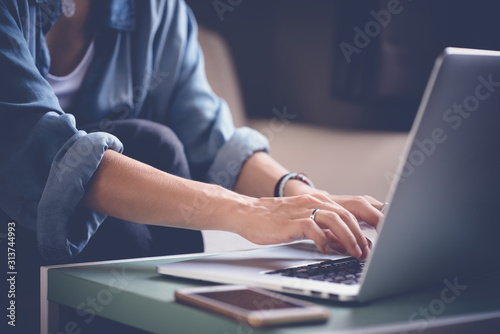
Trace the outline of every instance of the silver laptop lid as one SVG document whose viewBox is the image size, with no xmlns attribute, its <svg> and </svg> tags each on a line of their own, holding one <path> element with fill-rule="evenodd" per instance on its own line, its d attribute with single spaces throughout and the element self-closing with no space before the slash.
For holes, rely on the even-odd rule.
<svg viewBox="0 0 500 334">
<path fill-rule="evenodd" d="M 499 266 L 497 243 L 500 232 L 500 219 L 498 213 L 500 202 L 500 52 L 452 48 L 448 48 L 437 60 L 423 98 L 398 170 L 394 175 L 385 175 L 393 179 L 389 200 L 391 204 L 381 228 L 379 237 L 366 270 L 358 299 L 362 301 L 410 290 L 424 285 L 441 284 L 446 280 L 452 284 L 459 284 L 468 277 L 491 271 L 492 266 Z"/>
</svg>

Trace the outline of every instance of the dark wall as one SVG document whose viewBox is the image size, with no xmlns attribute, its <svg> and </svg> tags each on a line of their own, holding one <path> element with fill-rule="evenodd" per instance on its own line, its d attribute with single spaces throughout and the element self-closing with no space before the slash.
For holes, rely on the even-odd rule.
<svg viewBox="0 0 500 334">
<path fill-rule="evenodd" d="M 260 117 L 273 117 L 272 109 L 287 106 L 288 112 L 296 115 L 296 121 L 338 128 L 381 130 L 409 130 L 435 58 L 447 46 L 457 46 L 500 50 L 500 22 L 497 18 L 500 7 L 497 1 L 477 0 L 458 1 L 454 0 L 382 0 L 376 1 L 304 0 L 187 0 L 201 24 L 224 35 L 232 50 L 241 82 L 248 115 Z M 368 44 L 354 28 L 359 28 L 368 38 Z M 358 50 L 350 52 L 346 52 L 347 43 Z"/>
</svg>

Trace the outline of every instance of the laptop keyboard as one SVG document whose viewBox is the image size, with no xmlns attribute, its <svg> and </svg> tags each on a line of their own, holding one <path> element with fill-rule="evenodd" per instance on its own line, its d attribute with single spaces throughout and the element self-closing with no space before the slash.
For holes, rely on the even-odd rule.
<svg viewBox="0 0 500 334">
<path fill-rule="evenodd" d="M 357 284 L 361 275 L 361 272 L 365 265 L 365 263 L 353 258 L 346 258 L 348 259 L 333 260 L 329 260 L 313 264 L 296 267 L 282 269 L 265 273 L 272 275 L 279 275 L 287 277 L 292 277 L 338 283 L 351 285 L 353 284 Z"/>
</svg>

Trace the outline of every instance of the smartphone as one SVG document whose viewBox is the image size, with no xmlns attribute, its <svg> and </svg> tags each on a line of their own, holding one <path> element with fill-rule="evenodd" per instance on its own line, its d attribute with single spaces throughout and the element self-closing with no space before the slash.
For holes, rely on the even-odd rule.
<svg viewBox="0 0 500 334">
<path fill-rule="evenodd" d="M 329 318 L 330 312 L 324 307 L 311 303 L 266 290 L 239 285 L 218 285 L 216 286 L 185 288 L 176 290 L 175 297 L 177 301 L 203 308 L 231 317 L 238 320 L 242 320 L 253 327 L 260 327 L 311 322 L 324 322 Z"/>
</svg>

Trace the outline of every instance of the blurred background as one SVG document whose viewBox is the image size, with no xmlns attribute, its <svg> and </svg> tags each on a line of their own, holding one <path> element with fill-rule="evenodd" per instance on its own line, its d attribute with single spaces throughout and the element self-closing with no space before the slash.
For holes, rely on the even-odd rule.
<svg viewBox="0 0 500 334">
<path fill-rule="evenodd" d="M 272 108 L 287 105 L 289 113 L 296 115 L 295 121 L 339 129 L 406 131 L 410 128 L 435 59 L 446 46 L 492 49 L 500 50 L 500 21 L 498 17 L 500 6 L 499 1 L 475 0 L 458 1 L 454 0 L 381 0 L 375 1 L 317 0 L 186 0 L 194 12 L 199 24 L 220 34 L 229 44 L 240 80 L 246 112 L 249 117 L 272 118 Z M 356 27 L 366 36 L 357 36 Z M 391 13 L 389 18 L 383 13 Z"/>
<path fill-rule="evenodd" d="M 499 2 L 482 0 L 374 0 L 186 0 L 193 10 L 200 26 L 200 42 L 205 55 L 207 76 L 215 92 L 228 101 L 237 125 L 249 125 L 269 137 L 272 155 L 291 171 L 305 172 L 317 186 L 334 194 L 370 195 L 382 201 L 390 200 L 390 191 L 397 167 L 401 162 L 407 137 L 436 57 L 448 46 L 500 50 Z M 257 247 L 240 237 L 227 232 L 204 231 L 206 252 Z"/>
</svg>

